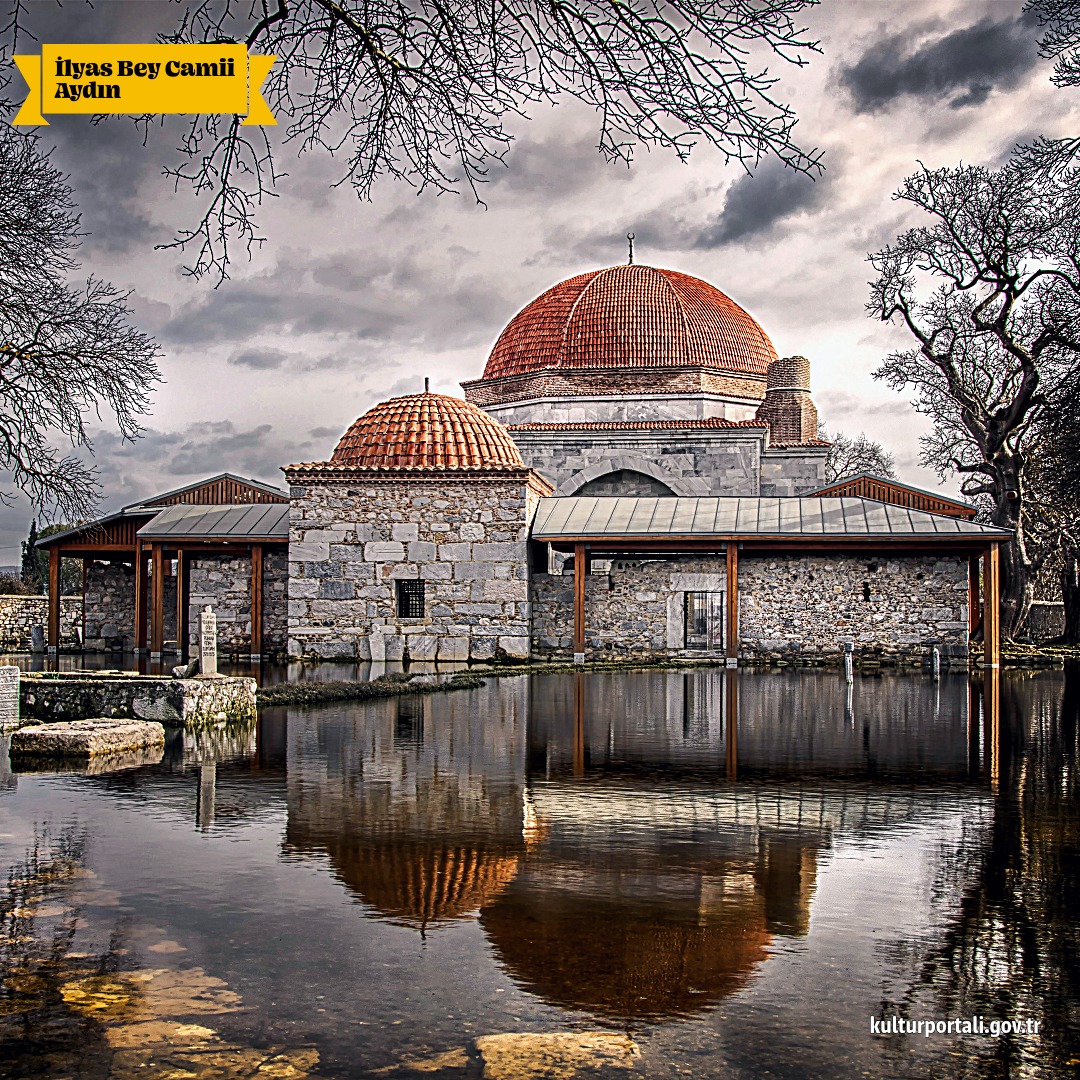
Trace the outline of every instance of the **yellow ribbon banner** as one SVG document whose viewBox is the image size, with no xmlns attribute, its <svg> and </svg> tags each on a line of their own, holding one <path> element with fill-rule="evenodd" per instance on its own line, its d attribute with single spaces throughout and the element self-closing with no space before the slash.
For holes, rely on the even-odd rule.
<svg viewBox="0 0 1080 1080">
<path fill-rule="evenodd" d="M 245 116 L 244 125 L 276 126 L 276 121 L 260 91 L 277 57 L 248 54 L 243 44 L 76 44 L 43 46 L 41 56 L 17 55 L 13 58 L 30 88 L 25 101 L 12 123 L 16 126 L 48 125 L 47 114 L 236 114 Z"/>
</svg>

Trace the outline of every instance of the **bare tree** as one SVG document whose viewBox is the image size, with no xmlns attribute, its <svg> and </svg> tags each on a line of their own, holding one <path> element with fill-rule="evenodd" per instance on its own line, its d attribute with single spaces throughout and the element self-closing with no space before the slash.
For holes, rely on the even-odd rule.
<svg viewBox="0 0 1080 1080">
<path fill-rule="evenodd" d="M 955 471 L 964 476 L 963 493 L 985 500 L 988 520 L 1017 533 L 1003 560 L 1003 627 L 1011 634 L 1020 628 L 1030 605 L 1033 564 L 1024 509 L 1028 449 L 1044 406 L 1076 375 L 1080 358 L 1080 198 L 1067 178 L 1014 161 L 997 170 L 975 167 L 921 171 L 907 178 L 895 197 L 925 212 L 930 222 L 906 232 L 892 245 L 869 257 L 878 274 L 867 311 L 885 321 L 899 321 L 916 341 L 915 348 L 890 355 L 875 374 L 896 389 L 915 388 L 914 408 L 932 418 L 933 432 L 923 439 L 923 461 L 943 478 Z"/>
<path fill-rule="evenodd" d="M 420 189 L 478 191 L 493 164 L 502 163 L 513 137 L 505 125 L 539 105 L 573 97 L 593 107 L 599 116 L 598 149 L 608 158 L 629 161 L 638 147 L 661 146 L 684 158 L 699 141 L 748 167 L 773 154 L 799 172 L 820 172 L 820 152 L 801 148 L 793 139 L 794 112 L 774 94 L 777 81 L 765 65 L 770 58 L 801 66 L 819 46 L 795 18 L 819 0 L 516 0 L 485 5 L 451 0 L 249 0 L 188 0 L 176 30 L 161 39 L 183 43 L 244 42 L 252 51 L 279 57 L 263 90 L 274 113 L 285 123 L 283 138 L 301 153 L 319 149 L 342 159 L 341 178 L 365 198 L 381 175 L 402 179 Z M 274 153 L 279 135 L 241 125 L 239 117 L 193 117 L 180 144 L 185 162 L 170 172 L 177 186 L 190 186 L 203 202 L 202 218 L 166 245 L 192 251 L 189 274 L 226 276 L 231 244 L 248 248 L 262 240 L 254 220 L 259 205 L 280 179 Z"/>
<path fill-rule="evenodd" d="M 887 479 L 896 480 L 894 457 L 879 443 L 870 439 L 861 431 L 854 439 L 841 432 L 827 434 L 824 425 L 819 424 L 819 436 L 831 442 L 825 465 L 825 480 L 830 484 L 844 478 L 865 473 Z"/>
<path fill-rule="evenodd" d="M 79 269 L 75 256 L 80 240 L 70 189 L 61 174 L 40 152 L 36 140 L 0 124 L 0 465 L 37 506 L 71 523 L 91 516 L 99 491 L 94 471 L 74 454 L 64 454 L 55 443 L 92 450 L 85 422 L 107 411 L 126 439 L 139 434 L 139 417 L 147 412 L 149 389 L 159 380 L 156 343 L 130 325 L 126 296 L 108 283 L 92 277 L 76 288 L 67 281 Z"/>
</svg>

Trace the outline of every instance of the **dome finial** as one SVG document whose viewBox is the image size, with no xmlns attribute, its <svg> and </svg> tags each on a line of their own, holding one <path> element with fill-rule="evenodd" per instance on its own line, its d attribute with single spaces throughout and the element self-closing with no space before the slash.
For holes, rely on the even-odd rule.
<svg viewBox="0 0 1080 1080">
<path fill-rule="evenodd" d="M 628 265 L 633 265 L 634 261 L 634 247 L 635 233 L 629 231 L 626 235 L 629 245 L 629 254 Z"/>
</svg>

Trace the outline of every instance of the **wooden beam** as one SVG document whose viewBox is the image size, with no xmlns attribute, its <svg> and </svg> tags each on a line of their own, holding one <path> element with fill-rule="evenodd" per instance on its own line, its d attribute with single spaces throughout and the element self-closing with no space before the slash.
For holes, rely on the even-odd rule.
<svg viewBox="0 0 1080 1080">
<path fill-rule="evenodd" d="M 160 659 L 163 651 L 164 635 L 164 580 L 165 576 L 162 544 L 154 541 L 151 545 L 151 601 L 150 624 L 150 654 L 152 659 Z"/>
<path fill-rule="evenodd" d="M 136 541 L 135 568 L 135 622 L 134 626 L 135 642 L 135 651 L 137 655 L 145 652 L 147 643 L 147 589 L 148 585 L 146 553 L 141 541 Z"/>
<path fill-rule="evenodd" d="M 250 655 L 252 661 L 261 660 L 262 648 L 263 614 L 263 548 L 261 544 L 252 544 L 251 551 L 251 624 Z"/>
<path fill-rule="evenodd" d="M 577 543 L 574 549 L 574 644 L 573 648 L 575 662 L 583 662 L 585 650 L 585 601 L 586 547 L 584 543 Z"/>
<path fill-rule="evenodd" d="M 725 615 L 726 659 L 737 661 L 739 640 L 738 635 L 738 544 L 729 542 L 726 551 L 726 610 Z"/>
<path fill-rule="evenodd" d="M 1000 668 L 1000 545 L 992 544 L 983 559 L 983 587 L 984 665 L 989 668 Z"/>
<path fill-rule="evenodd" d="M 178 659 L 182 662 L 186 659 L 189 651 L 188 640 L 188 570 L 187 555 L 180 548 L 177 552 L 176 594 L 176 626 Z"/>
<path fill-rule="evenodd" d="M 969 636 L 977 630 L 982 617 L 980 594 L 980 559 L 976 556 L 970 556 L 969 561 L 968 577 L 969 613 L 968 628 Z"/>
<path fill-rule="evenodd" d="M 60 579 L 61 561 L 60 548 L 56 547 L 49 550 L 48 588 L 49 592 L 47 638 L 47 645 L 50 652 L 58 653 L 60 641 Z"/>
</svg>

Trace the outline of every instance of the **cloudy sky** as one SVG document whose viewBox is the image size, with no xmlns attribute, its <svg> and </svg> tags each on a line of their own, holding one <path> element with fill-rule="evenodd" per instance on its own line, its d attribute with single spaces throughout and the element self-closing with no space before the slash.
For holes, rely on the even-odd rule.
<svg viewBox="0 0 1080 1080">
<path fill-rule="evenodd" d="M 1050 64 L 1036 56 L 1037 31 L 1013 0 L 824 0 L 805 20 L 823 48 L 806 69 L 782 69 L 781 95 L 798 109 L 800 143 L 825 149 L 826 174 L 816 182 L 766 163 L 752 177 L 703 148 L 685 165 L 661 150 L 640 155 L 631 168 L 606 163 L 595 150 L 597 125 L 590 111 L 573 105 L 541 110 L 515 127 L 515 145 L 484 191 L 485 208 L 467 196 L 418 196 L 401 184 L 384 180 L 364 203 L 347 186 L 332 188 L 341 163 L 321 156 L 281 157 L 289 175 L 260 217 L 267 242 L 217 289 L 181 275 L 182 255 L 153 249 L 194 218 L 195 203 L 160 174 L 169 140 L 141 138 L 122 118 L 92 128 L 86 117 L 57 117 L 45 133 L 72 182 L 86 232 L 82 267 L 131 290 L 137 322 L 163 346 L 162 375 L 142 440 L 126 445 L 104 425 L 93 440 L 108 510 L 225 469 L 279 485 L 281 464 L 326 458 L 348 423 L 380 399 L 421 388 L 426 375 L 438 391 L 460 395 L 459 380 L 477 377 L 500 330 L 520 308 L 558 279 L 625 260 L 627 231 L 637 235 L 637 260 L 703 277 L 728 293 L 759 320 L 782 355 L 803 354 L 812 360 L 814 398 L 831 431 L 866 432 L 894 453 L 902 480 L 937 488 L 937 478 L 917 465 L 923 420 L 870 374 L 889 350 L 908 345 L 901 331 L 871 321 L 864 312 L 869 272 L 865 257 L 915 221 L 890 195 L 920 160 L 930 166 L 1000 162 L 1017 140 L 1076 132 L 1080 97 L 1049 84 Z M 41 41 L 146 41 L 176 18 L 176 4 L 106 0 L 91 10 L 43 1 L 31 5 Z M 31 511 L 19 502 L 0 513 L 0 563 L 16 562 Z"/>
</svg>

